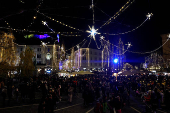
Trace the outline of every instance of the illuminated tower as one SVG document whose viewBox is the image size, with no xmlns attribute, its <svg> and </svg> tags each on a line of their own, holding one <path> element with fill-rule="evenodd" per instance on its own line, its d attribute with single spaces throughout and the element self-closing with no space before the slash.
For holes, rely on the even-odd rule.
<svg viewBox="0 0 170 113">
<path fill-rule="evenodd" d="M 102 68 L 106 68 L 105 69 L 109 68 L 110 64 L 110 42 L 108 41 L 104 43 L 104 46 L 102 52 Z"/>
<path fill-rule="evenodd" d="M 118 48 L 117 46 L 116 51 L 115 57 L 118 58 L 118 63 L 117 68 L 119 72 L 121 69 L 123 69 L 123 65 L 125 61 L 125 57 L 124 52 L 125 51 L 124 48 L 123 41 L 122 43 L 121 38 L 119 38 Z"/>
</svg>

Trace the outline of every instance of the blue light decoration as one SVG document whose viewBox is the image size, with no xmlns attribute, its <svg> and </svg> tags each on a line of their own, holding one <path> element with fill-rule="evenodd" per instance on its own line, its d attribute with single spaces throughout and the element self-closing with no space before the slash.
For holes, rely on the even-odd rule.
<svg viewBox="0 0 170 113">
<path fill-rule="evenodd" d="M 114 63 L 118 63 L 118 59 L 116 58 L 112 61 L 114 61 Z"/>
<path fill-rule="evenodd" d="M 57 34 L 58 41 L 59 43 L 59 34 Z"/>
<path fill-rule="evenodd" d="M 42 35 L 34 35 L 35 37 L 41 39 L 45 39 L 51 36 L 47 35 L 49 34 L 46 34 Z"/>
<path fill-rule="evenodd" d="M 45 72 L 50 73 L 52 72 L 49 70 Z"/>
<path fill-rule="evenodd" d="M 59 65 L 59 70 L 62 70 L 62 62 L 60 60 Z"/>
</svg>

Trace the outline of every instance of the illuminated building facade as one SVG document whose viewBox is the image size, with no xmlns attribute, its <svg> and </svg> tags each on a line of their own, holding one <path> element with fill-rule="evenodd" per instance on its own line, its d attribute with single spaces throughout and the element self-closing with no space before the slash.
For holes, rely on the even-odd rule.
<svg viewBox="0 0 170 113">
<path fill-rule="evenodd" d="M 85 48 L 79 48 L 78 50 L 74 52 L 74 69 L 77 70 L 88 70 L 86 71 L 95 70 L 101 70 L 102 68 L 102 51 L 97 49 Z"/>
<path fill-rule="evenodd" d="M 27 46 L 28 46 L 34 51 L 35 55 L 36 65 L 38 72 L 38 73 L 45 74 L 51 74 L 53 72 L 57 72 L 59 69 L 60 52 L 60 46 L 57 44 L 46 44 L 45 46 L 41 45 L 18 45 L 18 44 L 16 45 L 17 49 L 18 57 L 23 50 L 24 52 Z"/>
</svg>

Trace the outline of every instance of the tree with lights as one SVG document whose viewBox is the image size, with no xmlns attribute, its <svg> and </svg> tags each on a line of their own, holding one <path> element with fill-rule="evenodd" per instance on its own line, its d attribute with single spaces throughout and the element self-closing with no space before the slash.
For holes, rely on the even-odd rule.
<svg viewBox="0 0 170 113">
<path fill-rule="evenodd" d="M 4 77 L 6 77 L 9 72 L 9 75 L 11 75 L 11 71 L 15 70 L 16 62 L 17 59 L 16 52 L 14 45 L 14 41 L 15 37 L 14 36 L 11 32 L 7 33 L 5 32 L 1 32 L 0 35 L 0 75 Z"/>
<path fill-rule="evenodd" d="M 26 50 L 21 52 L 20 57 L 19 69 L 21 70 L 21 76 L 28 77 L 33 76 L 33 72 L 35 71 L 35 68 L 33 60 L 34 54 L 33 50 L 31 48 L 27 47 Z"/>
<path fill-rule="evenodd" d="M 157 53 L 153 53 L 151 54 L 145 58 L 145 64 L 147 64 L 147 69 L 152 70 L 162 71 L 164 68 L 164 67 L 166 64 L 162 56 Z"/>
</svg>

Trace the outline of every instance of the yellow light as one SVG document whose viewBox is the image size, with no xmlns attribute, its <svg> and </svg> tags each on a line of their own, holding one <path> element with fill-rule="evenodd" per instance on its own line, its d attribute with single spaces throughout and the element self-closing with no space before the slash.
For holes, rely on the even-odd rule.
<svg viewBox="0 0 170 113">
<path fill-rule="evenodd" d="M 34 19 L 36 19 L 36 16 L 34 16 Z"/>
</svg>

